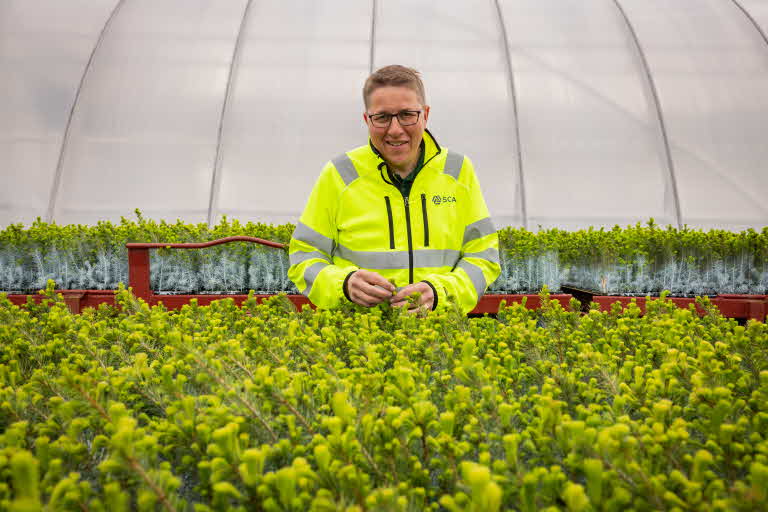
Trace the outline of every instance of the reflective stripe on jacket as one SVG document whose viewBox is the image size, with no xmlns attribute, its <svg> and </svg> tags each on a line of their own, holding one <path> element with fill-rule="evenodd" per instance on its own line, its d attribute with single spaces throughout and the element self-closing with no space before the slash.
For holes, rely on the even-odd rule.
<svg viewBox="0 0 768 512">
<path fill-rule="evenodd" d="M 427 280 L 437 292 L 436 307 L 446 306 L 450 295 L 466 313 L 473 309 L 486 289 L 500 274 L 498 239 L 471 162 L 467 157 L 440 147 L 429 131 L 424 132 L 425 165 L 416 177 L 409 198 L 404 198 L 396 186 L 390 182 L 384 162 L 372 145 L 360 147 L 339 156 L 326 165 L 316 183 L 291 239 L 289 250 L 290 266 L 288 274 L 299 290 L 318 307 L 331 308 L 346 300 L 342 284 L 349 273 L 361 268 L 377 272 L 400 287 Z"/>
</svg>

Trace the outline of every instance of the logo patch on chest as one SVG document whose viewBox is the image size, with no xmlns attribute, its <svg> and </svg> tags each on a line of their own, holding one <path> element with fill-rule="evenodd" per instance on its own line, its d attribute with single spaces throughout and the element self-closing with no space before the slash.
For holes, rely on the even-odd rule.
<svg viewBox="0 0 768 512">
<path fill-rule="evenodd" d="M 457 202 L 455 196 L 435 195 L 434 195 L 432 199 L 433 204 L 438 205 L 446 203 L 455 203 Z"/>
</svg>

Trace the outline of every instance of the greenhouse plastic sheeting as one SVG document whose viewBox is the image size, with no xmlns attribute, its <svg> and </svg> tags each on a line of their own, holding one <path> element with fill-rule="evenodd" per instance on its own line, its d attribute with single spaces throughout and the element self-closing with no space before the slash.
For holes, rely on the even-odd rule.
<svg viewBox="0 0 768 512">
<path fill-rule="evenodd" d="M 124 2 L 107 31 L 86 77 L 72 123 L 70 138 L 65 148 L 61 187 L 55 199 L 54 218 L 61 223 L 84 223 L 102 219 L 119 220 L 120 215 L 131 215 L 135 208 L 141 209 L 148 218 L 172 218 L 179 216 L 189 221 L 206 221 L 221 113 L 234 45 L 246 0 L 221 2 L 214 0 L 132 0 Z"/>
<path fill-rule="evenodd" d="M 637 32 L 658 89 L 676 175 L 683 223 L 695 226 L 737 229 L 768 224 L 768 166 L 768 145 L 766 141 L 766 124 L 768 120 L 768 46 L 754 26 L 734 2 L 718 0 L 621 0 Z"/>
<path fill-rule="evenodd" d="M 327 161 L 344 151 L 366 143 L 366 132 L 362 117 L 363 110 L 360 89 L 368 73 L 371 5 L 357 0 L 313 0 L 286 0 L 278 2 L 254 2 L 246 21 L 239 58 L 233 71 L 233 84 L 224 125 L 219 185 L 215 195 L 214 216 L 224 214 L 244 220 L 279 222 L 295 222 L 322 168 Z"/>
<path fill-rule="evenodd" d="M 65 131 L 81 78 L 100 33 L 117 1 L 74 0 L 65 2 L 51 2 L 47 0 L 3 0 L 0 4 L 0 225 L 18 221 L 30 222 L 37 217 L 46 217 Z"/>
<path fill-rule="evenodd" d="M 761 31 L 764 38 L 768 33 L 768 3 L 764 0 L 736 0 L 737 5 L 744 11 L 746 16 L 757 25 L 758 30 Z"/>
<path fill-rule="evenodd" d="M 93 223 L 132 215 L 135 208 L 154 219 L 217 222 L 223 216 L 267 222 L 295 222 L 324 163 L 340 153 L 366 142 L 361 89 L 370 68 L 400 62 L 422 70 L 432 111 L 428 124 L 441 144 L 472 157 L 496 225 L 575 228 L 645 221 L 733 229 L 768 225 L 765 126 L 768 115 L 768 3 L 759 0 L 491 0 L 473 2 L 413 0 L 292 0 L 279 2 L 192 0 L 69 1 L 3 0 L 0 9 L 0 226 L 42 218 L 62 223 Z"/>
<path fill-rule="evenodd" d="M 431 112 L 428 126 L 441 145 L 469 156 L 474 165 L 487 202 L 492 205 L 496 223 L 518 225 L 522 223 L 522 192 L 519 186 L 513 98 L 511 94 L 501 27 L 493 2 L 413 2 L 409 0 L 377 2 L 376 33 L 373 50 L 375 68 L 398 62 L 422 71 Z"/>
<path fill-rule="evenodd" d="M 517 92 L 520 133 L 529 222 L 532 226 L 576 228 L 586 225 L 607 225 L 632 223 L 653 217 L 663 223 L 675 223 L 670 180 L 656 111 L 644 69 L 626 24 L 612 2 L 588 0 L 508 0 L 502 2 Z"/>
</svg>

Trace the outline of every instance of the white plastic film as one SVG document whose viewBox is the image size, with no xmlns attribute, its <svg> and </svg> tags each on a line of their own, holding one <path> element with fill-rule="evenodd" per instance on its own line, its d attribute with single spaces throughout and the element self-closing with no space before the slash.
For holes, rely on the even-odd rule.
<svg viewBox="0 0 768 512">
<path fill-rule="evenodd" d="M 674 205 L 658 117 L 639 53 L 626 23 L 613 3 L 600 0 L 504 0 L 502 4 L 517 87 L 520 136 L 529 226 L 576 228 L 634 223 L 653 217 L 658 221 L 674 223 Z"/>
<path fill-rule="evenodd" d="M 148 218 L 192 221 L 219 220 L 224 213 L 244 221 L 295 222 L 325 161 L 366 141 L 361 89 L 370 68 L 398 62 L 421 70 L 432 109 L 429 126 L 441 144 L 472 157 L 496 225 L 573 228 L 632 223 L 654 217 L 659 224 L 675 223 L 679 207 L 682 222 L 694 227 L 761 228 L 768 223 L 765 126 L 768 115 L 768 3 L 762 0 L 495 0 L 474 1 L 376 0 L 344 0 L 252 2 L 245 21 L 247 0 L 124 0 L 78 0 L 2 0 L 0 8 L 0 223 L 30 222 L 50 209 L 58 223 L 114 221 L 140 208 Z M 87 62 L 102 37 L 87 73 Z"/>
<path fill-rule="evenodd" d="M 764 0 L 735 0 L 736 4 L 743 10 L 748 18 L 755 23 L 764 36 L 768 36 L 768 3 Z"/>
<path fill-rule="evenodd" d="M 218 2 L 214 0 L 175 0 L 171 1 L 131 0 L 124 4 L 106 33 L 86 80 L 74 116 L 69 140 L 66 144 L 61 186 L 56 196 L 54 218 L 60 223 L 114 221 L 138 208 L 149 218 L 197 222 L 206 220 L 222 108 L 236 37 L 244 11 L 245 1 Z"/>
<path fill-rule="evenodd" d="M 390 64 L 401 64 L 417 68 L 422 74 L 431 111 L 428 126 L 442 145 L 469 156 L 473 163 L 496 226 L 512 225 L 521 226 L 523 222 L 513 100 L 501 27 L 495 3 L 490 0 L 475 2 L 438 2 L 399 0 L 387 0 L 378 4 L 374 68 Z"/>
<path fill-rule="evenodd" d="M 766 126 L 768 115 L 768 46 L 745 14 L 731 1 L 709 0 L 620 0 L 638 34 L 658 90 L 677 179 L 683 223 L 695 227 L 732 229 L 761 228 L 768 223 L 768 197 Z"/>
<path fill-rule="evenodd" d="M 66 127 L 81 78 L 92 51 L 116 1 L 78 0 L 55 2 L 44 0 L 2 0 L 0 7 L 0 226 L 18 222 L 30 224 L 37 216 L 45 218 Z"/>
<path fill-rule="evenodd" d="M 361 91 L 369 66 L 371 3 L 357 0 L 335 0 L 311 1 L 290 0 L 278 2 L 255 2 L 247 20 L 238 62 L 234 72 L 230 103 L 224 125 L 219 190 L 215 192 L 214 223 L 224 214 L 240 219 L 275 223 L 296 222 L 313 185 L 325 163 L 342 152 L 366 143 Z"/>
</svg>

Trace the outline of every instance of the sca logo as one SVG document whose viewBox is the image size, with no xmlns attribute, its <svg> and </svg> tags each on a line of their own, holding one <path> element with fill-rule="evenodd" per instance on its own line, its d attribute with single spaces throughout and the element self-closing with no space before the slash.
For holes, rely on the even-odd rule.
<svg viewBox="0 0 768 512">
<path fill-rule="evenodd" d="M 438 205 L 442 203 L 456 203 L 456 199 L 455 196 L 448 196 L 434 195 L 432 199 L 433 204 Z"/>
</svg>

